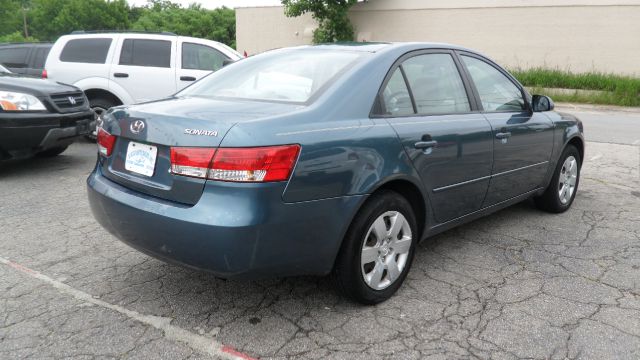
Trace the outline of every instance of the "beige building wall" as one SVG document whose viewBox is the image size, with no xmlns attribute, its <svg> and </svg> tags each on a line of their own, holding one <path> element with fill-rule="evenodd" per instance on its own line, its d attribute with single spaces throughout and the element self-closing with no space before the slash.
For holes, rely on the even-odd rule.
<svg viewBox="0 0 640 360">
<path fill-rule="evenodd" d="M 527 68 L 540 66 L 564 69 L 578 72 L 589 71 L 612 72 L 640 76 L 640 0 L 566 0 L 562 1 L 540 0 L 372 0 L 355 5 L 350 13 L 359 41 L 426 41 L 454 43 L 480 51 L 506 66 Z M 285 18 L 282 7 L 237 8 L 237 38 L 238 50 L 254 54 L 270 49 L 311 43 L 315 23 L 311 17 Z"/>
</svg>

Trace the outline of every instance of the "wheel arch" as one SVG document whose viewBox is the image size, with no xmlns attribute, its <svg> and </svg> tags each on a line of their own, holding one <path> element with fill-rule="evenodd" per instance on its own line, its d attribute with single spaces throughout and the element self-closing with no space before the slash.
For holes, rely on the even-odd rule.
<svg viewBox="0 0 640 360">
<path fill-rule="evenodd" d="M 404 178 L 395 178 L 397 179 L 392 179 L 381 184 L 372 192 L 372 195 L 378 192 L 386 190 L 394 191 L 404 197 L 410 204 L 414 212 L 416 219 L 419 233 L 418 236 L 418 241 L 420 241 L 425 231 L 427 220 L 427 202 L 422 190 L 418 185 L 411 181 Z"/>
<path fill-rule="evenodd" d="M 86 97 L 91 101 L 93 99 L 99 98 L 106 99 L 110 101 L 115 105 L 121 105 L 123 104 L 122 100 L 112 93 L 106 90 L 97 88 L 94 88 L 85 90 Z"/>
<path fill-rule="evenodd" d="M 583 138 L 582 140 L 579 136 L 575 136 L 571 138 L 570 138 L 565 147 L 569 145 L 572 145 L 576 147 L 580 156 L 580 165 L 581 167 L 584 161 L 584 156 L 585 148 Z"/>
</svg>

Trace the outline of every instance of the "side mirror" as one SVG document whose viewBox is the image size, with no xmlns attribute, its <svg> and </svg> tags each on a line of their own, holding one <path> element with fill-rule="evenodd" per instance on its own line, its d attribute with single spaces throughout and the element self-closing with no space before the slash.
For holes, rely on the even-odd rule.
<svg viewBox="0 0 640 360">
<path fill-rule="evenodd" d="M 223 61 L 222 66 L 224 67 L 235 62 L 234 60 L 230 59 L 226 59 L 224 60 Z"/>
<path fill-rule="evenodd" d="M 554 103 L 550 97 L 542 95 L 533 95 L 532 102 L 532 108 L 534 112 L 541 112 L 550 111 L 554 110 Z"/>
</svg>

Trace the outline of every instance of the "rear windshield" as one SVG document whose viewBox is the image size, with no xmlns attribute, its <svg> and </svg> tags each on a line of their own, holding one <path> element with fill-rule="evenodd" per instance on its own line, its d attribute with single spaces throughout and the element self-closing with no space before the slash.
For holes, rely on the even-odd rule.
<svg viewBox="0 0 640 360">
<path fill-rule="evenodd" d="M 112 41 L 110 38 L 88 38 L 84 39 L 74 39 L 67 42 L 60 55 L 60 60 L 64 62 L 89 63 L 104 64 Z"/>
<path fill-rule="evenodd" d="M 299 103 L 307 102 L 317 95 L 341 73 L 353 64 L 363 54 L 354 52 L 334 51 L 317 51 L 281 50 L 259 55 L 242 60 L 209 76 L 178 94 L 180 96 L 199 96 L 219 98 L 228 98 Z"/>
</svg>

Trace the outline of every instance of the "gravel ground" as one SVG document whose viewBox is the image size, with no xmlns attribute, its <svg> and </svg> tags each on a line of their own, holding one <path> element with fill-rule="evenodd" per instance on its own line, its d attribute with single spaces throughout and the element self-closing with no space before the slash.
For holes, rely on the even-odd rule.
<svg viewBox="0 0 640 360">
<path fill-rule="evenodd" d="M 528 201 L 420 243 L 413 267 L 403 288 L 390 301 L 374 307 L 363 307 L 344 300 L 335 293 L 326 279 L 305 277 L 256 282 L 222 281 L 205 274 L 168 265 L 139 253 L 116 240 L 94 221 L 86 200 L 85 180 L 95 161 L 95 145 L 80 142 L 55 159 L 35 159 L 1 165 L 0 170 L 0 358 L 147 359 L 247 358 L 372 359 L 539 358 L 640 359 L 640 146 L 590 142 L 578 194 L 571 211 L 558 215 L 541 213 Z"/>
</svg>

